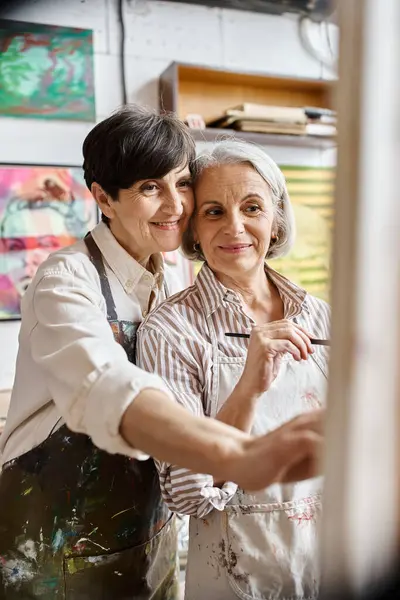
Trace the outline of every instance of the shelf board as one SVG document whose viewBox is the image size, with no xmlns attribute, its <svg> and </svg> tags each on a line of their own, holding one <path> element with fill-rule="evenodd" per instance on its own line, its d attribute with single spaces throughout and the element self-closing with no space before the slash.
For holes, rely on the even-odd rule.
<svg viewBox="0 0 400 600">
<path fill-rule="evenodd" d="M 287 134 L 270 134 L 250 132 L 243 132 L 230 129 L 207 128 L 203 130 L 197 129 L 190 129 L 192 135 L 195 141 L 210 142 L 214 142 L 225 138 L 234 136 L 237 139 L 262 145 L 294 147 L 306 147 L 324 149 L 333 148 L 337 146 L 336 138 L 320 136 L 286 135 Z"/>
</svg>

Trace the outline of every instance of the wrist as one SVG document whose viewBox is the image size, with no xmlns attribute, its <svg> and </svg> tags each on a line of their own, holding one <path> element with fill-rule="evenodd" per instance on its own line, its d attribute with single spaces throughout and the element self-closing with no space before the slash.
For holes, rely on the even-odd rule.
<svg viewBox="0 0 400 600">
<path fill-rule="evenodd" d="M 261 394 L 249 385 L 245 378 L 242 376 L 238 382 L 235 388 L 235 396 L 236 400 L 243 402 L 247 404 L 252 403 L 256 403 L 258 400 Z"/>
<path fill-rule="evenodd" d="M 240 432 L 241 435 L 237 438 L 225 439 L 214 449 L 209 458 L 212 467 L 212 471 L 214 475 L 214 479 L 218 479 L 222 481 L 232 481 L 237 483 L 236 476 L 238 471 L 237 467 L 245 456 L 249 441 L 251 439 L 250 435 Z"/>
</svg>

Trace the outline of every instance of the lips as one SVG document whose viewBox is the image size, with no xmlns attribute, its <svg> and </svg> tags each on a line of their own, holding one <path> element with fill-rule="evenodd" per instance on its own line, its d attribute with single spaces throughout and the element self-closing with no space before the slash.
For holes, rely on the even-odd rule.
<svg viewBox="0 0 400 600">
<path fill-rule="evenodd" d="M 166 221 L 152 222 L 151 224 L 155 226 L 160 229 L 167 230 L 174 230 L 178 228 L 179 228 L 180 223 L 180 219 L 172 221 Z"/>
<path fill-rule="evenodd" d="M 234 244 L 219 246 L 219 247 L 222 251 L 235 254 L 236 253 L 240 253 L 244 252 L 253 246 L 251 245 L 253 244 L 246 244 L 240 243 L 242 244 Z"/>
</svg>

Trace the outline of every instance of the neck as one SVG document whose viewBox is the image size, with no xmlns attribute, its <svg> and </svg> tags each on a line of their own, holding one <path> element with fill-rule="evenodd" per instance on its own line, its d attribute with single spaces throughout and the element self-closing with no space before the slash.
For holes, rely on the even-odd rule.
<svg viewBox="0 0 400 600">
<path fill-rule="evenodd" d="M 266 276 L 264 262 L 253 271 L 242 273 L 237 276 L 220 273 L 215 273 L 217 278 L 224 286 L 237 292 L 242 300 L 242 305 L 246 313 L 258 324 L 259 324 L 283 318 L 283 302 L 277 289 L 273 283 Z"/>
<path fill-rule="evenodd" d="M 135 247 L 129 236 L 124 232 L 119 231 L 111 222 L 109 228 L 111 232 L 117 241 L 126 252 L 134 259 L 145 268 L 148 269 L 151 262 L 151 255 L 144 253 L 139 252 L 139 249 Z"/>
<path fill-rule="evenodd" d="M 237 292 L 243 299 L 245 303 L 249 306 L 272 298 L 272 294 L 271 285 L 266 276 L 264 262 L 254 270 L 249 272 L 241 273 L 237 275 L 233 275 L 215 272 L 217 278 L 224 286 Z"/>
</svg>

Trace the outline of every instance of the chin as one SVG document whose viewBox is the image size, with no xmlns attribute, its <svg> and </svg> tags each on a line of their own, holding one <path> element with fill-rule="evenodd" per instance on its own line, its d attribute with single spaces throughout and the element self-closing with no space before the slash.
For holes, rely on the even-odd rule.
<svg viewBox="0 0 400 600">
<path fill-rule="evenodd" d="M 160 243 L 159 245 L 159 249 L 158 251 L 162 253 L 165 252 L 172 252 L 176 250 L 180 247 L 181 243 L 181 237 L 180 239 L 173 242 L 172 240 L 170 243 Z"/>
<path fill-rule="evenodd" d="M 259 265 L 253 261 L 246 260 L 244 257 L 232 257 L 232 259 L 228 261 L 218 261 L 219 263 L 217 267 L 220 272 L 229 275 L 234 275 L 239 276 L 247 272 L 252 271 Z"/>
</svg>

